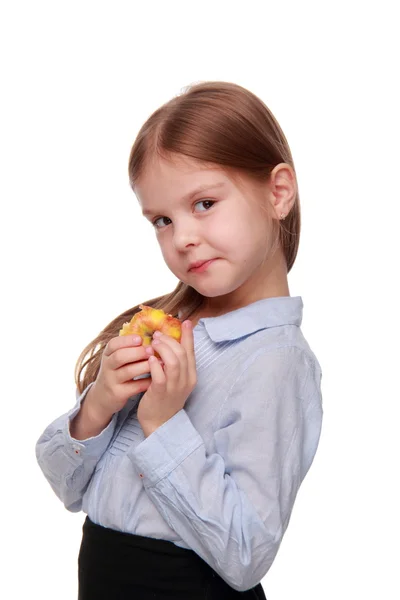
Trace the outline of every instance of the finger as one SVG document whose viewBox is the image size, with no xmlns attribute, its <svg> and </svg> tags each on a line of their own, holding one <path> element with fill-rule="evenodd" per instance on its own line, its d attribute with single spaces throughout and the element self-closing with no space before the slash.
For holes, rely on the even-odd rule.
<svg viewBox="0 0 400 600">
<path fill-rule="evenodd" d="M 127 347 L 138 346 L 142 344 L 142 338 L 137 335 L 130 335 L 126 336 L 117 336 L 113 338 L 109 341 L 105 347 L 104 352 L 104 356 L 109 356 L 118 349 Z"/>
<path fill-rule="evenodd" d="M 185 351 L 176 340 L 171 340 L 163 339 L 167 336 L 162 336 L 156 340 L 153 340 L 152 344 L 153 348 L 159 355 L 164 363 L 164 368 L 167 378 L 174 384 L 178 383 L 182 376 L 187 379 L 187 360 Z"/>
<path fill-rule="evenodd" d="M 122 367 L 127 364 L 137 362 L 141 360 L 147 360 L 148 356 L 144 347 L 142 345 L 137 347 L 132 347 L 120 348 L 112 353 L 111 355 L 106 357 L 108 367 L 114 370 L 118 369 Z"/>
<path fill-rule="evenodd" d="M 155 337 L 153 340 L 153 342 L 158 340 L 161 341 L 171 348 L 173 351 L 178 357 L 186 355 L 186 351 L 182 344 L 175 339 L 170 336 L 166 334 L 161 334 L 160 332 L 159 336 Z"/>
<path fill-rule="evenodd" d="M 177 357 L 179 361 L 179 375 L 177 372 L 178 379 L 176 380 L 172 372 L 172 368 L 167 369 L 167 373 L 168 379 L 174 377 L 174 383 L 178 381 L 178 385 L 182 386 L 186 386 L 188 383 L 188 381 L 193 379 L 189 371 L 189 366 L 187 354 L 185 347 L 175 339 L 165 334 L 161 334 L 157 339 L 161 341 L 171 348 L 171 349 Z M 157 349 L 160 346 L 156 346 Z M 173 367 L 173 364 L 170 365 Z"/>
<path fill-rule="evenodd" d="M 156 357 L 150 355 L 148 362 L 149 362 L 151 377 L 152 384 L 156 389 L 162 388 L 166 386 L 166 375 L 162 367 Z"/>
<path fill-rule="evenodd" d="M 136 377 L 150 372 L 150 366 L 148 360 L 144 360 L 139 362 L 138 362 L 124 366 L 120 368 L 115 372 L 116 382 L 119 384 L 127 382 L 132 380 Z"/>
<path fill-rule="evenodd" d="M 151 378 L 147 378 L 145 379 L 141 379 L 135 382 L 131 381 L 124 384 L 124 390 L 129 398 L 130 397 L 143 392 L 146 392 L 149 388 L 152 382 Z"/>
</svg>

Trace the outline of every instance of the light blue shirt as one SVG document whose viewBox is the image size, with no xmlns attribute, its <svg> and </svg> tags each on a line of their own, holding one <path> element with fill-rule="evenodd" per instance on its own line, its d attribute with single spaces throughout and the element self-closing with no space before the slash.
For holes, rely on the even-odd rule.
<svg viewBox="0 0 400 600">
<path fill-rule="evenodd" d="M 110 423 L 98 436 L 82 441 L 75 440 L 70 435 L 69 424 L 79 410 L 89 386 L 77 400 L 75 407 L 48 426 L 37 442 L 36 453 L 39 464 L 54 491 L 68 510 L 86 512 L 92 521 L 106 527 L 143 536 L 168 540 L 179 546 L 195 550 L 234 590 L 245 591 L 258 584 L 271 566 L 288 524 L 297 492 L 313 461 L 320 437 L 322 419 L 321 368 L 301 331 L 303 304 L 301 297 L 266 298 L 219 317 L 200 319 L 194 329 L 195 349 L 198 382 L 183 408 L 146 439 L 135 415 L 142 394 L 130 398 L 124 409 L 114 415 Z"/>
</svg>

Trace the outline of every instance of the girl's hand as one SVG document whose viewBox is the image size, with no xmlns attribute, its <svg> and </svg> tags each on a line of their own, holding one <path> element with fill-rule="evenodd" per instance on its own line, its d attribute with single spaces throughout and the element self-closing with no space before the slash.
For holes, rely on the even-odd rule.
<svg viewBox="0 0 400 600">
<path fill-rule="evenodd" d="M 136 377 L 150 372 L 149 357 L 142 344 L 142 340 L 140 336 L 131 335 L 114 337 L 109 341 L 104 350 L 98 375 L 95 382 L 84 401 L 88 405 L 90 405 L 91 413 L 103 421 L 111 419 L 112 415 L 122 409 L 130 397 L 148 389 L 151 382 L 150 378 L 132 381 Z"/>
<path fill-rule="evenodd" d="M 141 399 L 138 407 L 137 416 L 146 437 L 171 418 L 176 413 L 183 408 L 188 397 L 197 383 L 193 333 L 191 321 L 185 321 L 182 325 L 182 335 L 180 343 L 169 336 L 156 332 L 153 337 L 152 347 L 160 356 L 164 364 L 163 368 L 154 356 L 149 357 L 151 377 L 151 383 L 148 389 Z"/>
</svg>

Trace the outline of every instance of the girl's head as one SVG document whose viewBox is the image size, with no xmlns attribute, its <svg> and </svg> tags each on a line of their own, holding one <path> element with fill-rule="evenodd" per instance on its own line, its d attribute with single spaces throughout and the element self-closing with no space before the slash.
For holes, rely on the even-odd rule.
<svg viewBox="0 0 400 600">
<path fill-rule="evenodd" d="M 242 87 L 228 83 L 213 82 L 194 85 L 155 111 L 140 130 L 131 152 L 129 163 L 129 177 L 144 214 L 153 224 L 166 263 L 183 285 L 195 291 L 200 298 L 208 298 L 208 306 L 219 303 L 210 299 L 219 297 L 227 309 L 270 295 L 280 295 L 279 272 L 284 281 L 296 258 L 299 240 L 300 214 L 295 172 L 292 157 L 286 138 L 268 108 L 254 95 Z M 190 270 L 192 263 L 214 259 L 207 269 L 200 272 Z"/>
<path fill-rule="evenodd" d="M 297 255 L 300 230 L 300 210 L 294 165 L 287 141 L 279 125 L 267 107 L 252 93 L 237 85 L 221 82 L 196 84 L 155 111 L 142 127 L 132 148 L 129 163 L 130 182 L 148 219 L 153 222 L 166 263 L 180 281 L 172 293 L 141 302 L 185 319 L 195 313 L 210 310 L 211 314 L 227 311 L 269 295 L 285 295 L 280 291 Z M 76 364 L 76 385 L 80 392 L 98 376 L 104 346 L 139 309 L 138 305 L 125 311 L 108 324 L 82 352 Z M 188 271 L 193 261 L 216 259 L 203 273 Z"/>
</svg>

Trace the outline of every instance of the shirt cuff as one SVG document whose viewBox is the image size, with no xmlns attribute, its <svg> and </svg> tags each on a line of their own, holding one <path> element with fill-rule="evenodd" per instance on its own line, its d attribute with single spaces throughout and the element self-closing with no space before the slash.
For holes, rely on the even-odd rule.
<svg viewBox="0 0 400 600">
<path fill-rule="evenodd" d="M 142 442 L 128 451 L 128 455 L 142 480 L 145 486 L 153 486 L 170 473 L 178 466 L 193 452 L 204 443 L 200 435 L 191 422 L 185 410 L 182 409 L 152 433 Z"/>
<path fill-rule="evenodd" d="M 112 438 L 115 429 L 117 418 L 117 413 L 114 414 L 109 424 L 96 436 L 91 437 L 84 440 L 78 440 L 72 437 L 70 433 L 70 423 L 80 410 L 81 405 L 93 383 L 84 390 L 77 400 L 76 406 L 67 413 L 64 428 L 64 434 L 66 442 L 65 446 L 65 450 L 71 458 L 77 458 L 85 456 L 94 457 L 100 457 L 107 448 Z"/>
</svg>

